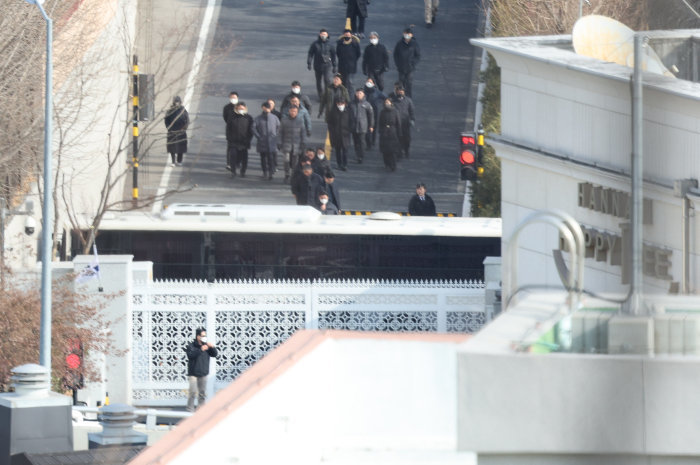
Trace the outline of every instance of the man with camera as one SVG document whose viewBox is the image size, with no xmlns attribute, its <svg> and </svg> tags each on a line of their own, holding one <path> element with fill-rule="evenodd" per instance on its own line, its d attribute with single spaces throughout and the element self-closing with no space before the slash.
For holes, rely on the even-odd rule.
<svg viewBox="0 0 700 465">
<path fill-rule="evenodd" d="M 191 412 L 195 410 L 194 402 L 196 397 L 198 397 L 198 403 L 197 407 L 201 407 L 206 402 L 206 391 L 207 377 L 209 373 L 210 357 L 217 358 L 218 352 L 213 343 L 207 340 L 206 330 L 200 327 L 196 331 L 196 339 L 185 348 L 188 359 L 188 372 L 189 390 L 187 410 Z"/>
</svg>

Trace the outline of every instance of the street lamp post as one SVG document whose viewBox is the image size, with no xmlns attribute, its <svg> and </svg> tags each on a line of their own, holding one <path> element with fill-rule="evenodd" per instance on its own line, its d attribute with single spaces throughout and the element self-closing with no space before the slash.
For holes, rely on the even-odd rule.
<svg viewBox="0 0 700 465">
<path fill-rule="evenodd" d="M 41 253 L 42 268 L 41 291 L 41 317 L 40 340 L 40 364 L 47 368 L 51 374 L 51 320 L 52 316 L 51 301 L 51 262 L 52 240 L 51 236 L 52 228 L 52 153 L 51 149 L 52 143 L 52 50 L 53 32 L 52 21 L 46 13 L 42 5 L 45 0 L 24 0 L 37 6 L 45 20 L 47 29 L 46 36 L 46 64 L 45 101 L 44 164 Z"/>
</svg>

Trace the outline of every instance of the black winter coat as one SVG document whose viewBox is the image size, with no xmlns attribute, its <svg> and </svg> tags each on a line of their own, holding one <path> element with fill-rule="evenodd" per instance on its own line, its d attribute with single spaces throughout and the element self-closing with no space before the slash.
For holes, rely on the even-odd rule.
<svg viewBox="0 0 700 465">
<path fill-rule="evenodd" d="M 356 8 L 361 16 L 366 19 L 368 16 L 367 6 L 369 5 L 370 1 L 368 0 L 348 0 L 347 3 L 346 13 L 346 17 L 351 17 L 353 13 L 353 9 Z"/>
<path fill-rule="evenodd" d="M 326 123 L 328 120 L 328 116 L 331 110 L 335 107 L 335 103 L 341 99 L 346 102 L 350 102 L 348 90 L 341 84 L 337 87 L 331 85 L 327 87 L 321 100 L 321 105 L 319 111 L 319 118 L 324 112 L 326 115 Z"/>
<path fill-rule="evenodd" d="M 378 118 L 378 115 L 383 106 L 383 102 L 386 100 L 387 96 L 376 87 L 368 88 L 366 86 L 364 87 L 366 99 L 371 105 L 373 109 L 374 113 L 375 129 Z"/>
<path fill-rule="evenodd" d="M 209 375 L 209 367 L 210 357 L 216 358 L 218 355 L 218 350 L 214 347 L 209 347 L 206 351 L 201 350 L 202 345 L 196 339 L 188 345 L 185 350 L 188 358 L 188 371 L 187 375 L 190 376 L 203 377 Z"/>
<path fill-rule="evenodd" d="M 167 152 L 172 154 L 183 153 L 187 153 L 187 136 L 186 131 L 189 124 L 189 118 L 188 113 L 182 105 L 172 106 L 167 110 L 164 120 L 167 131 Z"/>
<path fill-rule="evenodd" d="M 359 45 L 359 39 L 352 36 L 349 44 L 344 43 L 344 39 L 337 40 L 336 52 L 338 63 L 338 71 L 344 75 L 356 73 L 357 71 L 357 62 L 361 56 L 361 49 Z"/>
<path fill-rule="evenodd" d="M 301 154 L 306 144 L 306 132 L 302 118 L 298 114 L 297 117 L 293 119 L 288 117 L 283 119 L 281 122 L 280 133 L 280 143 L 282 152 L 287 153 L 294 152 L 292 153 Z"/>
<path fill-rule="evenodd" d="M 366 75 L 372 72 L 379 74 L 388 70 L 389 68 L 389 57 L 387 49 L 381 42 L 376 45 L 370 44 L 366 46 L 363 54 L 362 67 L 363 73 Z"/>
<path fill-rule="evenodd" d="M 401 128 L 399 113 L 395 108 L 391 107 L 392 108 L 384 108 L 380 111 L 378 120 L 377 129 L 379 133 L 379 145 L 381 153 L 387 153 L 398 152 L 400 149 L 399 136 Z"/>
<path fill-rule="evenodd" d="M 333 203 L 339 211 L 341 208 L 339 193 L 338 189 L 336 186 L 335 182 L 331 183 L 326 183 L 324 179 L 324 182 L 321 187 L 325 190 L 329 197 L 329 203 Z"/>
<path fill-rule="evenodd" d="M 407 96 L 402 97 L 404 98 L 399 98 L 396 94 L 392 93 L 390 97 L 396 109 L 399 113 L 403 130 L 410 130 L 410 123 L 415 120 L 414 106 L 411 98 Z"/>
<path fill-rule="evenodd" d="M 316 196 L 319 188 L 323 183 L 323 178 L 312 172 L 308 177 L 303 174 L 296 176 L 293 180 L 291 188 L 292 192 L 296 197 L 296 201 L 297 205 L 309 205 L 314 206 L 316 203 Z"/>
<path fill-rule="evenodd" d="M 312 43 L 309 49 L 307 57 L 307 64 L 310 68 L 313 62 L 313 68 L 317 71 L 322 71 L 323 67 L 327 65 L 331 65 L 334 72 L 337 68 L 336 50 L 334 45 L 328 40 L 324 42 L 319 38 Z"/>
<path fill-rule="evenodd" d="M 235 113 L 229 120 L 227 123 L 226 137 L 228 142 L 238 149 L 249 149 L 251 146 L 251 142 L 254 134 L 253 129 L 254 121 L 252 117 L 248 114 L 243 115 Z"/>
<path fill-rule="evenodd" d="M 298 97 L 302 106 L 311 114 L 312 112 L 312 105 L 310 100 L 308 96 L 302 93 L 298 94 L 293 94 L 295 93 L 291 92 L 285 96 L 281 105 L 280 110 L 280 114 L 287 114 L 290 106 L 291 106 L 290 100 L 294 97 Z"/>
<path fill-rule="evenodd" d="M 409 203 L 409 214 L 412 216 L 436 216 L 436 208 L 434 203 L 431 197 L 427 195 L 424 196 L 425 200 L 421 201 L 418 195 L 416 193 L 411 199 Z"/>
<path fill-rule="evenodd" d="M 337 148 L 341 147 L 348 148 L 350 147 L 350 141 L 351 129 L 350 124 L 351 118 L 349 109 L 347 108 L 342 112 L 334 105 L 328 116 L 328 128 L 331 145 L 333 148 Z"/>
<path fill-rule="evenodd" d="M 393 55 L 395 64 L 398 71 L 403 73 L 413 71 L 415 70 L 417 64 L 420 60 L 420 48 L 415 38 L 413 38 L 407 43 L 402 39 L 398 41 L 394 49 Z"/>
</svg>

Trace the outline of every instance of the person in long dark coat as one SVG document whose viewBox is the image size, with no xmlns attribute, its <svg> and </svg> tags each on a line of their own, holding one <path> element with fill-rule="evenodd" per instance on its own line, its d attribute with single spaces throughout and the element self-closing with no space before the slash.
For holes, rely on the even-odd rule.
<svg viewBox="0 0 700 465">
<path fill-rule="evenodd" d="M 411 129 L 415 124 L 415 114 L 413 100 L 405 94 L 405 90 L 401 84 L 397 83 L 395 87 L 395 92 L 389 96 L 392 100 L 392 102 L 399 113 L 401 120 L 401 130 L 400 134 L 401 150 L 401 155 L 406 158 L 409 158 L 410 153 L 411 135 Z"/>
<path fill-rule="evenodd" d="M 253 136 L 253 127 L 254 123 L 253 119 L 247 112 L 247 105 L 243 102 L 239 101 L 236 106 L 235 113 L 229 120 L 227 124 L 227 138 L 233 150 L 232 157 L 229 161 L 232 176 L 236 177 L 236 171 L 240 166 L 240 175 L 244 178 L 247 169 L 248 157 L 248 149 L 250 149 Z"/>
<path fill-rule="evenodd" d="M 399 79 L 405 88 L 407 96 L 412 97 L 412 90 L 413 74 L 421 57 L 419 45 L 413 35 L 412 29 L 409 27 L 404 30 L 402 39 L 398 41 L 394 49 L 393 56 L 398 73 Z"/>
<path fill-rule="evenodd" d="M 377 129 L 379 133 L 379 148 L 382 153 L 385 166 L 387 170 L 396 171 L 396 166 L 397 154 L 401 149 L 399 138 L 400 130 L 401 126 L 400 119 L 398 112 L 393 106 L 391 99 L 387 98 L 384 102 L 384 108 L 380 111 L 378 119 Z"/>
<path fill-rule="evenodd" d="M 364 88 L 366 99 L 372 107 L 374 114 L 374 131 L 368 132 L 366 136 L 367 142 L 367 148 L 370 149 L 375 145 L 377 134 L 377 125 L 379 112 L 383 106 L 384 100 L 388 97 L 374 85 L 375 83 L 372 78 L 368 78 Z"/>
<path fill-rule="evenodd" d="M 164 122 L 167 129 L 167 150 L 171 157 L 171 166 L 182 166 L 183 155 L 187 152 L 187 136 L 186 131 L 189 124 L 189 118 L 187 110 L 185 109 L 179 96 L 174 96 L 172 105 L 166 112 Z"/>
<path fill-rule="evenodd" d="M 368 8 L 369 0 L 347 0 L 346 17 L 350 18 L 351 22 L 351 28 L 360 38 L 364 38 L 365 21 L 368 16 Z"/>
<path fill-rule="evenodd" d="M 321 100 L 318 116 L 316 117 L 320 118 L 325 113 L 326 122 L 328 122 L 328 117 L 337 102 L 341 100 L 346 102 L 349 101 L 349 94 L 346 88 L 342 84 L 342 77 L 340 74 L 336 74 L 333 78 L 332 85 L 327 87 Z"/>
<path fill-rule="evenodd" d="M 366 146 L 366 133 L 374 131 L 374 112 L 370 103 L 365 98 L 364 89 L 360 88 L 355 93 L 355 99 L 349 105 L 351 117 L 350 123 L 351 125 L 351 132 L 356 155 L 357 162 L 361 164 L 364 158 Z"/>
<path fill-rule="evenodd" d="M 253 132 L 257 140 L 256 148 L 261 158 L 261 165 L 264 179 L 272 180 L 275 169 L 274 159 L 278 144 L 278 138 L 281 124 L 278 118 L 272 113 L 270 104 L 267 101 L 262 104 L 262 113 L 254 119 Z"/>
<path fill-rule="evenodd" d="M 351 132 L 351 118 L 350 111 L 345 100 L 341 99 L 333 106 L 328 117 L 328 128 L 330 140 L 338 168 L 344 171 L 347 171 L 347 152 L 350 146 Z"/>
<path fill-rule="evenodd" d="M 338 72 L 342 77 L 342 82 L 350 95 L 354 93 L 352 82 L 352 77 L 357 71 L 357 64 L 362 52 L 359 43 L 359 39 L 352 35 L 351 29 L 345 29 L 341 38 L 337 41 L 336 48 L 336 54 L 338 61 Z"/>
</svg>

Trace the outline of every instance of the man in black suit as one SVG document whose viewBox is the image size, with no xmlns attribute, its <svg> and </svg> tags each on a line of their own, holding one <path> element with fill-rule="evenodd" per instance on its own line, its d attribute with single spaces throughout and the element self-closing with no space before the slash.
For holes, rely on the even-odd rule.
<svg viewBox="0 0 700 465">
<path fill-rule="evenodd" d="M 436 207 L 431 197 L 426 194 L 426 186 L 422 183 L 418 183 L 416 187 L 416 193 L 410 200 L 408 209 L 411 216 L 436 216 Z"/>
</svg>

